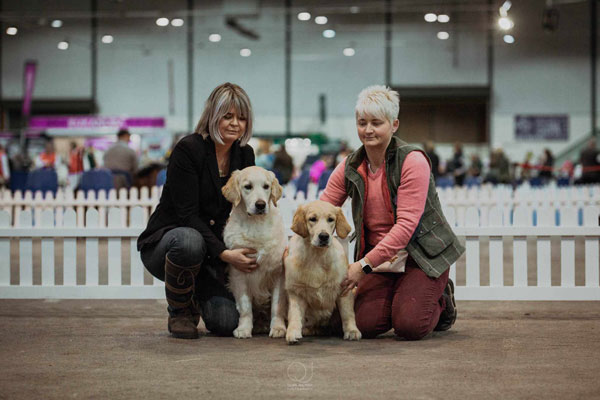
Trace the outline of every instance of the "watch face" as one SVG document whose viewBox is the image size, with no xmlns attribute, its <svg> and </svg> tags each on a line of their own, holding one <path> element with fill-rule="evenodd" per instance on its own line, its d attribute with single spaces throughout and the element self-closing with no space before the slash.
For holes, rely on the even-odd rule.
<svg viewBox="0 0 600 400">
<path fill-rule="evenodd" d="M 362 268 L 365 274 L 368 274 L 372 272 L 372 267 L 368 264 L 367 264 L 362 267 Z"/>
</svg>

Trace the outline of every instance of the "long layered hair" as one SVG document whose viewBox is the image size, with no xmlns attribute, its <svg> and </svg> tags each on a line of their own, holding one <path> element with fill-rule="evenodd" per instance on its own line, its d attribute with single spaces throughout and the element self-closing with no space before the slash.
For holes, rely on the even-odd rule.
<svg viewBox="0 0 600 400">
<path fill-rule="evenodd" d="M 248 96 L 244 90 L 239 86 L 235 84 L 227 82 L 216 87 L 212 92 L 206 101 L 204 109 L 200 119 L 195 129 L 195 133 L 205 135 L 209 135 L 213 141 L 220 144 L 224 144 L 221 134 L 218 129 L 221 118 L 230 111 L 231 107 L 234 107 L 238 115 L 246 118 L 246 130 L 239 139 L 241 146 L 245 146 L 252 136 L 253 120 L 253 116 L 252 107 Z"/>
</svg>

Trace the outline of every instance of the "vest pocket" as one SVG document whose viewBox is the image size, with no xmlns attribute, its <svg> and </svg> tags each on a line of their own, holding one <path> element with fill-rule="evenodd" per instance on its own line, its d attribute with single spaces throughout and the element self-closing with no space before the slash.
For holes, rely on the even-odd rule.
<svg viewBox="0 0 600 400">
<path fill-rule="evenodd" d="M 428 257 L 434 258 L 441 253 L 452 244 L 453 235 L 449 227 L 442 218 L 435 213 L 430 213 L 422 222 L 416 236 L 416 241 Z"/>
</svg>

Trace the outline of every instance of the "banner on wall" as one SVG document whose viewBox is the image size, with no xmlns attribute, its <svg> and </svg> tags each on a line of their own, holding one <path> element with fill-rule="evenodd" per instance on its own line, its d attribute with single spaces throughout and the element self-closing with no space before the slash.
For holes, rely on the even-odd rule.
<svg viewBox="0 0 600 400">
<path fill-rule="evenodd" d="M 22 115 L 27 118 L 31 113 L 31 106 L 33 95 L 34 88 L 37 63 L 34 61 L 26 61 L 24 69 L 24 85 L 22 111 Z"/>
<path fill-rule="evenodd" d="M 541 141 L 545 140 L 564 141 L 568 140 L 569 135 L 568 126 L 569 119 L 568 115 L 515 115 L 515 136 L 516 140 L 530 140 Z"/>
<path fill-rule="evenodd" d="M 46 116 L 44 117 L 33 117 L 29 122 L 29 127 L 33 129 L 48 129 L 52 128 L 75 129 L 83 129 L 106 128 L 114 129 L 145 128 L 165 128 L 165 119 L 161 117 L 124 117 L 102 116 Z"/>
</svg>

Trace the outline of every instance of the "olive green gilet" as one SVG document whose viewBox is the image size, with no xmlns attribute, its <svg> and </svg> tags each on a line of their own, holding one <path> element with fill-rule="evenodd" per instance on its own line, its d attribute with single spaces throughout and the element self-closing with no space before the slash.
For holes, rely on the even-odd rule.
<svg viewBox="0 0 600 400">
<path fill-rule="evenodd" d="M 465 250 L 444 217 L 435 186 L 434 175 L 430 174 L 429 187 L 424 211 L 416 229 L 406 248 L 409 254 L 424 272 L 430 277 L 437 278 L 444 272 L 463 254 Z M 359 259 L 364 251 L 363 224 L 363 213 L 365 189 L 365 182 L 357 170 L 367 156 L 363 145 L 347 157 L 344 171 L 346 192 L 352 199 L 352 208 L 355 231 L 353 236 L 356 240 L 354 257 L 355 261 Z M 394 213 L 394 222 L 396 218 L 396 203 L 403 200 L 396 198 L 401 175 L 403 162 L 408 154 L 413 151 L 421 151 L 427 157 L 423 151 L 415 146 L 411 145 L 393 136 L 385 155 L 385 170 L 392 208 Z"/>
</svg>

